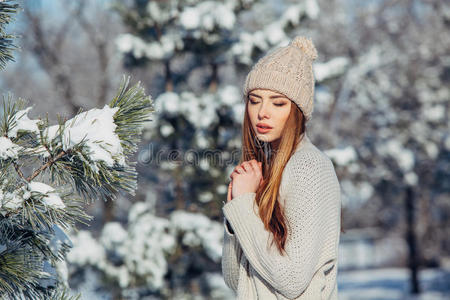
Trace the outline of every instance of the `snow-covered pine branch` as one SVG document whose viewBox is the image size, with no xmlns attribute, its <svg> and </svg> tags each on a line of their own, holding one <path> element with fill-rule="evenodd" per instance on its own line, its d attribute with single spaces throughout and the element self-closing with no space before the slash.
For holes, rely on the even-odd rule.
<svg viewBox="0 0 450 300">
<path fill-rule="evenodd" d="M 129 156 L 135 152 L 145 122 L 149 121 L 153 109 L 151 97 L 146 95 L 139 83 L 129 88 L 130 78 L 124 77 L 114 99 L 107 105 L 100 109 L 95 108 L 85 112 L 81 112 L 69 120 L 59 119 L 58 125 L 49 125 L 48 119 L 31 120 L 27 115 L 32 107 L 24 108 L 24 100 L 13 101 L 11 96 L 4 98 L 3 109 L 0 121 L 0 276 L 5 281 L 0 281 L 0 290 L 13 298 L 19 294 L 27 298 L 52 297 L 57 293 L 53 290 L 61 285 L 56 276 L 55 265 L 58 260 L 63 261 L 72 243 L 63 230 L 73 229 L 76 222 L 86 223 L 92 218 L 85 213 L 82 205 L 98 198 L 103 199 L 107 197 L 115 199 L 116 193 L 123 191 L 134 194 L 137 176 L 134 162 L 129 161 Z"/>
</svg>

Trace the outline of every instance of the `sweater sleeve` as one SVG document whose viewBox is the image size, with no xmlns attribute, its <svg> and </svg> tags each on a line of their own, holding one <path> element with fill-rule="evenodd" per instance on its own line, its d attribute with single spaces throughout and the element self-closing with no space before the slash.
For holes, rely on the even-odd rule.
<svg viewBox="0 0 450 300">
<path fill-rule="evenodd" d="M 287 181 L 285 197 L 285 215 L 291 227 L 291 231 L 285 246 L 286 254 L 282 256 L 274 243 L 270 248 L 272 235 L 265 227 L 259 216 L 258 208 L 255 202 L 255 193 L 246 193 L 234 198 L 222 208 L 225 216 L 230 223 L 246 258 L 258 274 L 279 294 L 289 299 L 294 299 L 300 296 L 308 286 L 314 274 L 321 255 L 321 249 L 325 243 L 327 229 L 336 219 L 340 191 L 333 165 L 329 159 L 316 153 L 301 153 L 296 156 L 291 163 L 286 165 L 283 175 Z M 328 219 L 332 223 L 327 223 Z"/>
<path fill-rule="evenodd" d="M 222 273 L 224 280 L 227 286 L 236 292 L 237 292 L 238 283 L 239 277 L 239 267 L 240 259 L 242 254 L 242 250 L 236 238 L 235 234 L 231 233 L 226 223 L 227 220 L 224 217 L 224 239 L 222 251 L 222 262 L 221 260 Z"/>
</svg>

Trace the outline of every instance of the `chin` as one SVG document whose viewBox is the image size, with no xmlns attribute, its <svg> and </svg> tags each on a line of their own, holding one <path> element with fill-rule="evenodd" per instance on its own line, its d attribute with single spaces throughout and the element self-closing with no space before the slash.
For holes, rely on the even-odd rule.
<svg viewBox="0 0 450 300">
<path fill-rule="evenodd" d="M 256 137 L 262 142 L 272 142 L 274 139 L 271 135 L 261 134 L 257 134 Z"/>
</svg>

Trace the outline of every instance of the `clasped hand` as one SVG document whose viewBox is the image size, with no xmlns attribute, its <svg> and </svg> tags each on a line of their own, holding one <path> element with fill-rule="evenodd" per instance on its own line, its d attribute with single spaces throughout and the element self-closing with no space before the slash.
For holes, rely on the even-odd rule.
<svg viewBox="0 0 450 300">
<path fill-rule="evenodd" d="M 243 162 L 243 163 L 235 167 L 233 171 L 230 176 L 231 180 L 229 184 L 228 189 L 227 202 L 231 201 L 233 198 L 246 193 L 256 192 L 257 189 L 263 180 L 262 171 L 262 163 L 257 161 L 254 159 L 252 160 Z"/>
</svg>

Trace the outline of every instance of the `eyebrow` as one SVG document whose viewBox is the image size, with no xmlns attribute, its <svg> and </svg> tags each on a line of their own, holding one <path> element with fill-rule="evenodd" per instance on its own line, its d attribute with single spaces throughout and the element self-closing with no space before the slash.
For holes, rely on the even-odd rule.
<svg viewBox="0 0 450 300">
<path fill-rule="evenodd" d="M 287 99 L 287 97 L 282 95 L 273 95 L 269 97 L 270 99 L 283 98 Z M 253 96 L 258 98 L 262 98 L 262 97 L 253 93 L 250 93 L 249 96 Z"/>
</svg>

